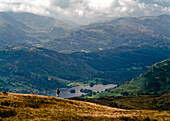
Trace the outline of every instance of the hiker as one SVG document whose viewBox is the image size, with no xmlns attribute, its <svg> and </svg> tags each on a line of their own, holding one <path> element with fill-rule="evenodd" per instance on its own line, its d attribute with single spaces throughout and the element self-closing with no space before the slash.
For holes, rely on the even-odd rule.
<svg viewBox="0 0 170 121">
<path fill-rule="evenodd" d="M 59 97 L 60 90 L 59 89 L 58 87 L 56 93 L 57 93 L 57 97 Z"/>
</svg>

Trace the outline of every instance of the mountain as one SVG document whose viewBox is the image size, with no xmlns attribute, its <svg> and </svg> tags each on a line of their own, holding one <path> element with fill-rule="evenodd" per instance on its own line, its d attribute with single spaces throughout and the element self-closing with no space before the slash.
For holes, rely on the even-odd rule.
<svg viewBox="0 0 170 121">
<path fill-rule="evenodd" d="M 39 33 L 46 34 L 50 34 L 48 35 L 49 37 L 47 38 L 50 38 L 50 36 L 56 37 L 56 36 L 64 33 L 68 30 L 72 28 L 71 27 L 63 22 L 61 21 L 50 17 L 42 16 L 30 13 L 20 13 L 8 12 L 7 14 L 14 18 L 16 20 L 22 23 L 23 23 L 28 26 L 34 30 L 31 34 L 31 36 L 34 32 L 38 34 Z M 52 34 L 55 33 L 55 35 Z"/>
<path fill-rule="evenodd" d="M 114 108 L 109 107 L 96 104 L 87 102 L 68 100 L 70 99 L 63 99 L 52 97 L 47 96 L 19 94 L 0 92 L 0 120 L 9 120 L 16 121 L 20 120 L 24 121 L 33 120 L 61 120 L 78 121 L 82 120 L 84 121 L 88 120 L 89 121 L 98 121 L 96 120 L 105 121 L 149 121 L 164 120 L 168 120 L 169 118 L 169 111 L 146 110 L 130 110 Z"/>
<path fill-rule="evenodd" d="M 41 16 L 29 13 L 24 13 L 4 12 L 0 12 L 0 46 L 12 45 L 23 44 L 35 46 L 40 46 L 46 42 L 52 40 L 58 36 L 63 34 L 67 32 L 71 29 L 71 27 L 63 22 L 53 18 L 44 16 Z"/>
<path fill-rule="evenodd" d="M 90 77 L 89 78 L 97 73 L 97 71 L 89 66 L 85 63 L 70 56 L 65 54 L 58 53 L 54 51 L 48 50 L 41 48 L 34 48 L 24 47 L 20 46 L 22 47 L 11 47 L 5 48 L 0 50 L 0 86 L 0 91 L 5 90 L 11 92 L 29 93 L 44 94 L 49 94 L 49 92 L 54 91 L 56 88 L 65 87 L 69 84 L 73 82 L 81 82 L 86 81 L 88 77 Z"/>
<path fill-rule="evenodd" d="M 155 63 L 159 62 L 166 59 L 170 57 L 169 54 L 169 48 L 165 47 L 161 47 L 145 46 L 135 47 L 137 46 L 122 46 L 113 49 L 103 50 L 86 53 L 86 52 L 81 53 L 77 52 L 78 53 L 71 53 L 72 57 L 77 58 L 81 60 L 86 63 L 93 68 L 99 71 L 96 77 L 101 78 L 105 80 L 103 83 L 121 83 L 125 81 L 129 81 L 133 78 L 137 77 L 140 74 L 145 72 L 151 66 Z"/>
<path fill-rule="evenodd" d="M 3 46 L 11 44 L 20 43 L 24 43 L 24 41 L 28 40 L 32 41 L 35 39 L 26 35 L 28 34 L 24 31 L 26 30 L 30 30 L 31 32 L 31 28 L 28 27 L 28 26 L 17 21 L 13 18 L 6 14 L 7 13 L 0 12 L 0 46 Z"/>
<path fill-rule="evenodd" d="M 134 95 L 159 95 L 167 93 L 170 93 L 170 80 L 169 82 L 170 74 L 170 59 L 167 59 L 163 61 L 155 64 L 144 73 L 139 76 L 138 77 L 133 79 L 129 82 L 126 82 L 118 87 L 114 88 L 115 89 L 110 89 L 100 94 L 96 95 L 96 97 L 109 96 L 117 96 Z"/>
<path fill-rule="evenodd" d="M 8 87 L 3 86 L 0 90 L 8 90 L 18 92 L 22 92 L 23 87 L 25 88 L 24 92 L 41 94 L 41 93 L 45 94 L 49 87 L 45 80 L 56 80 L 48 84 L 53 85 L 52 90 L 55 88 L 54 85 L 61 87 L 65 87 L 72 82 L 82 82 L 84 83 L 89 80 L 95 83 L 99 82 L 105 84 L 112 83 L 122 83 L 125 81 L 129 81 L 145 71 L 153 64 L 169 57 L 169 36 L 168 32 L 170 23 L 169 22 L 169 15 L 163 15 L 155 17 L 124 18 L 120 18 L 107 22 L 91 24 L 92 25 L 83 26 L 74 30 L 64 23 L 53 18 L 35 15 L 36 14 L 23 13 L 1 12 L 0 15 L 0 43 L 2 55 L 0 58 L 2 60 L 0 66 L 3 68 L 0 68 L 1 80 L 3 80 L 3 84 L 10 79 L 9 83 L 19 80 L 17 85 L 24 85 L 21 89 L 12 88 L 8 84 Z M 71 54 L 62 54 L 42 48 L 52 49 L 56 51 L 64 53 L 77 51 Z M 43 80 L 42 83 L 42 91 L 39 87 L 40 80 Z M 30 46 L 26 50 L 25 47 L 16 47 L 21 46 Z M 61 56 L 65 59 L 63 63 L 60 56 Z M 5 47 L 8 45 L 16 45 L 11 47 Z M 16 87 L 16 84 L 12 84 L 12 87 Z M 44 52 L 49 54 L 45 56 Z M 21 80 L 27 80 L 21 83 Z M 43 47 L 41 48 L 36 49 L 36 47 Z M 70 63 L 74 65 L 68 66 Z M 51 57 L 56 56 L 56 59 Z M 17 61 L 21 59 L 23 61 Z M 20 56 L 20 51 L 22 51 Z M 55 61 L 59 59 L 60 61 Z M 34 62 L 36 63 L 29 63 Z"/>
<path fill-rule="evenodd" d="M 90 51 L 90 52 L 99 50 L 112 49 L 116 47 L 123 46 L 138 46 L 149 45 L 158 46 L 156 45 L 163 46 L 169 46 L 170 17 L 169 15 L 151 16 L 140 17 L 138 18 L 129 17 L 119 18 L 109 21 L 99 23 L 95 23 L 88 25 L 79 27 L 74 29 L 70 26 L 61 21 L 54 18 L 27 13 L 2 12 L 0 12 L 0 48 L 9 45 L 22 45 L 38 47 L 42 47 L 48 49 L 53 50 L 64 53 L 70 53 L 80 51 L 78 52 L 85 51 Z"/>
<path fill-rule="evenodd" d="M 170 16 L 168 15 L 161 15 L 159 16 L 152 16 L 135 18 L 131 17 L 118 18 L 111 21 L 107 21 L 102 23 L 96 23 L 85 26 L 83 26 L 65 35 L 55 39 L 55 41 L 51 41 L 47 43 L 46 43 L 45 47 L 48 48 L 53 49 L 57 51 L 67 52 L 84 51 L 95 51 L 99 50 L 110 49 L 120 46 L 134 46 L 151 45 L 155 45 L 161 43 L 165 43 L 169 46 L 169 41 L 170 33 L 169 35 L 170 27 Z M 63 46 L 66 45 L 68 46 Z"/>
</svg>

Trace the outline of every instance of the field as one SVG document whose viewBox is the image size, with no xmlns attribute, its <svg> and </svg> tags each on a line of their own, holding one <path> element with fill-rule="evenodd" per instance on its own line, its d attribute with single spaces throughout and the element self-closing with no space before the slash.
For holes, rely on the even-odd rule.
<svg viewBox="0 0 170 121">
<path fill-rule="evenodd" d="M 108 121 L 112 120 L 113 121 L 125 120 L 128 121 L 134 120 L 143 121 L 143 120 L 150 121 L 157 121 L 155 120 L 162 121 L 166 121 L 170 120 L 170 111 L 147 110 L 131 110 L 114 108 L 93 103 L 88 102 L 76 101 L 67 99 L 63 99 L 52 97 L 39 95 L 27 94 L 5 93 L 0 92 L 0 121 L 18 121 L 23 120 L 21 121 L 30 120 L 75 120 L 90 120 L 97 121 L 101 120 Z"/>
</svg>

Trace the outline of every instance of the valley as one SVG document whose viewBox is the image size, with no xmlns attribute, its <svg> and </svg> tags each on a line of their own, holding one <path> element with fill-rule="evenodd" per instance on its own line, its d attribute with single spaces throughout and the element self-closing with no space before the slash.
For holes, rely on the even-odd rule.
<svg viewBox="0 0 170 121">
<path fill-rule="evenodd" d="M 61 21 L 50 17 L 37 15 L 30 13 L 1 12 L 0 15 L 0 68 L 0 91 L 4 91 L 22 93 L 42 94 L 45 95 L 55 92 L 56 88 L 64 88 L 83 85 L 98 84 L 122 84 L 129 81 L 145 72 L 154 64 L 169 58 L 169 36 L 168 31 L 170 27 L 169 15 L 151 16 L 137 17 L 139 18 L 129 17 L 124 17 L 104 22 L 99 22 L 84 26 L 80 26 L 76 28 Z M 115 94 L 104 94 L 106 96 L 111 96 Z M 103 94 L 98 94 L 99 98 Z"/>
<path fill-rule="evenodd" d="M 170 121 L 170 1 L 166 0 L 97 0 L 47 0 L 43 1 L 39 0 L 0 0 L 0 121 Z"/>
<path fill-rule="evenodd" d="M 81 85 L 86 85 L 91 83 L 98 84 L 120 84 L 126 81 L 130 81 L 131 79 L 136 77 L 142 73 L 147 70 L 147 68 L 156 62 L 168 58 L 167 54 L 169 51 L 168 49 L 147 47 L 122 47 L 112 50 L 104 50 L 99 52 L 89 53 L 79 53 L 67 54 L 59 53 L 54 51 L 41 48 L 33 48 L 20 46 L 18 47 L 11 47 L 5 48 L 0 50 L 0 77 L 1 83 L 0 91 L 5 91 L 23 93 L 44 94 L 46 95 L 55 92 L 56 88 L 63 88 Z"/>
</svg>

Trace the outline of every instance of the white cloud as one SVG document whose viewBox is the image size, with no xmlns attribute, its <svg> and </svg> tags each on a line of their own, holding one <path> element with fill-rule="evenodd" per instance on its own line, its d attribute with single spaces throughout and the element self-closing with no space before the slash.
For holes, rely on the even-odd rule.
<svg viewBox="0 0 170 121">
<path fill-rule="evenodd" d="M 75 11 L 79 16 L 83 16 L 83 11 L 81 10 L 76 9 Z"/>
<path fill-rule="evenodd" d="M 47 8 L 50 7 L 50 1 L 48 0 L 44 0 L 43 2 L 40 0 L 0 0 L 0 11 L 7 11 L 22 12 L 29 12 L 38 14 L 47 15 L 49 14 L 49 10 L 48 12 Z"/>
<path fill-rule="evenodd" d="M 100 11 L 110 8 L 114 0 L 89 0 L 88 3 L 89 8 L 96 10 L 102 10 Z"/>
<path fill-rule="evenodd" d="M 170 12 L 170 7 L 166 7 L 160 6 L 157 4 L 151 4 L 141 3 L 140 0 L 0 0 L 0 11 L 6 11 L 25 12 L 29 12 L 37 14 L 54 16 L 55 17 L 63 18 L 71 20 L 81 24 L 88 24 L 88 23 L 105 19 L 124 16 L 138 16 L 153 15 L 157 15 L 165 13 L 165 14 L 169 14 Z M 162 0 L 166 2 L 169 0 Z M 154 0 L 157 1 L 161 1 L 159 0 Z"/>
</svg>

